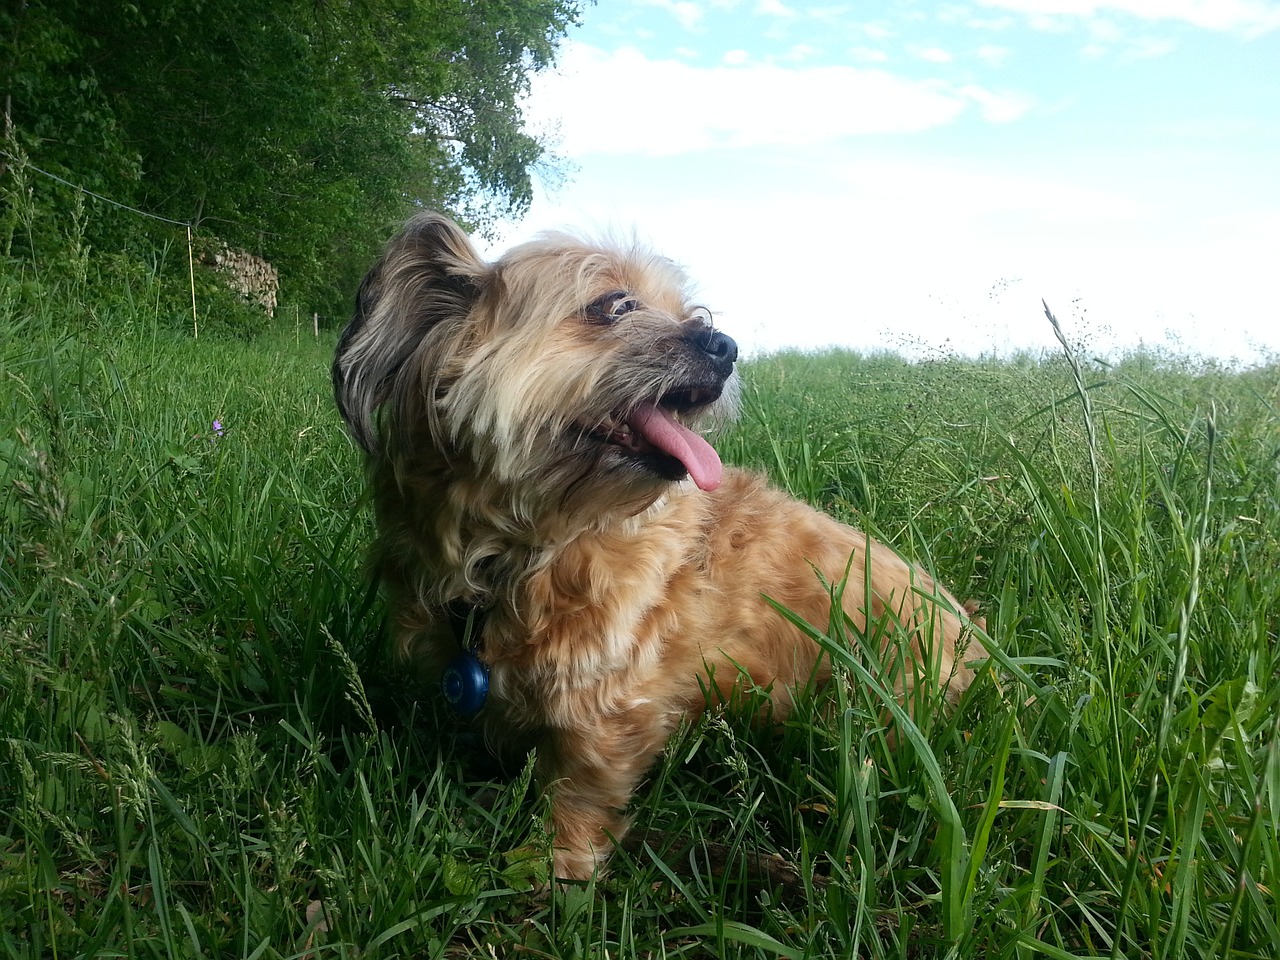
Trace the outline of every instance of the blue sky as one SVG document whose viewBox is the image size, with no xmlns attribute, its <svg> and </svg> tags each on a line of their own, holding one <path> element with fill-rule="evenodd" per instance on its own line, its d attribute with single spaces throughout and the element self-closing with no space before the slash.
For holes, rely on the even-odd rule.
<svg viewBox="0 0 1280 960">
<path fill-rule="evenodd" d="M 1280 0 L 979 0 L 967 3 L 806 3 L 777 0 L 599 0 L 564 44 L 557 72 L 536 77 L 527 107 L 530 124 L 549 138 L 568 176 L 543 182 L 529 216 L 503 230 L 488 252 L 557 226 L 638 238 L 685 265 L 702 299 L 749 352 L 836 344 L 928 356 L 941 352 L 975 354 L 1054 346 L 1041 298 L 1092 355 L 1144 343 L 1250 361 L 1280 349 Z"/>
</svg>

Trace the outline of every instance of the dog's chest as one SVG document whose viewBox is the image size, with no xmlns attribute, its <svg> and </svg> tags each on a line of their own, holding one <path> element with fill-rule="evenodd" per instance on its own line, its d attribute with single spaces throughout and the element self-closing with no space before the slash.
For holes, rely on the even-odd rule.
<svg viewBox="0 0 1280 960">
<path fill-rule="evenodd" d="M 513 654 L 494 665 L 514 681 L 538 687 L 536 695 L 550 706 L 560 698 L 593 697 L 601 707 L 630 699 L 661 670 L 666 646 L 681 631 L 682 609 L 691 602 L 690 587 L 698 581 L 702 539 L 697 533 L 697 524 L 689 524 L 667 505 L 665 510 L 649 512 L 643 523 L 632 523 L 618 529 L 576 538 L 527 580 L 521 599 L 522 636 L 505 637 L 501 645 Z"/>
</svg>

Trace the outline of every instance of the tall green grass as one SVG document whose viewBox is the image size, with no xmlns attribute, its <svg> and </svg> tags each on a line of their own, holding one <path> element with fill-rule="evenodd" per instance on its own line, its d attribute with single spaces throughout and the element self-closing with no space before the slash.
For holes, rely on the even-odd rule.
<svg viewBox="0 0 1280 960">
<path fill-rule="evenodd" d="M 496 773 L 436 702 L 385 662 L 381 603 L 360 568 L 371 530 L 357 456 L 328 400 L 329 342 L 282 331 L 251 342 L 183 337 L 145 276 L 101 290 L 88 268 L 78 277 L 0 277 L 0 953 L 7 957 L 636 956 L 828 957 L 1273 957 L 1280 939 L 1280 652 L 1280 368 L 1236 371 L 1144 354 L 1110 365 L 1077 356 L 907 363 L 893 356 L 781 355 L 747 363 L 745 416 L 718 444 L 726 459 L 765 470 L 790 491 L 887 539 L 984 606 L 994 665 L 953 714 L 901 715 L 898 747 L 884 736 L 885 685 L 837 621 L 810 626 L 837 666 L 837 680 L 779 729 L 712 715 L 680 732 L 635 802 L 635 841 L 617 855 L 608 880 L 539 897 L 549 849 L 528 768 Z"/>
</svg>

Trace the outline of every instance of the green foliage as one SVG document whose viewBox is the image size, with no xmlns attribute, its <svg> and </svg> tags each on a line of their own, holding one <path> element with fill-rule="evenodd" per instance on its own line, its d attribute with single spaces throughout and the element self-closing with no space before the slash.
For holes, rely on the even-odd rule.
<svg viewBox="0 0 1280 960">
<path fill-rule="evenodd" d="M 250 341 L 192 338 L 172 326 L 154 275 L 116 270 L 107 295 L 85 303 L 100 274 L 0 271 L 0 947 L 7 956 L 554 956 L 1258 958 L 1275 954 L 1280 853 L 1280 382 L 1275 365 L 1242 372 L 1142 354 L 1110 367 L 1062 360 L 905 362 L 893 356 L 779 355 L 748 364 L 745 417 L 719 447 L 888 539 L 982 603 L 996 663 L 953 713 L 924 702 L 887 737 L 891 678 L 839 620 L 806 627 L 836 662 L 836 679 L 779 729 L 714 714 L 680 732 L 634 804 L 636 844 L 616 856 L 610 880 L 537 897 L 549 854 L 528 765 L 498 779 L 480 768 L 480 749 L 382 659 L 382 604 L 365 582 L 361 556 L 371 534 L 358 458 L 328 398 L 330 341 L 279 329 Z"/>
<path fill-rule="evenodd" d="M 363 0 L 347 3 L 314 3 L 309 0 L 156 0 L 139 4 L 109 0 L 49 0 L 0 10 L 0 97 L 8 97 L 14 129 L 7 151 L 25 150 L 33 164 L 122 203 L 183 223 L 263 256 L 280 268 L 287 296 L 307 310 L 343 315 L 362 269 L 393 223 L 418 204 L 453 210 L 480 226 L 502 213 L 523 211 L 531 200 L 531 169 L 543 159 L 543 146 L 523 129 L 520 100 L 531 73 L 550 64 L 558 40 L 578 16 L 571 0 L 474 3 L 463 0 Z M 173 241 L 173 228 L 123 213 L 94 219 L 89 240 L 101 251 Z M 19 256 L 46 256 L 53 216 L 42 219 L 39 232 L 19 232 Z M 50 210 L 64 212 L 70 193 L 50 192 Z"/>
</svg>

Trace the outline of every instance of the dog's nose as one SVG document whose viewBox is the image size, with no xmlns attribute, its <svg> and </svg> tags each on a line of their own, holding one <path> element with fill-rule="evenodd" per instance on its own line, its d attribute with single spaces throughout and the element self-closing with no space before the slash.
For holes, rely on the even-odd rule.
<svg viewBox="0 0 1280 960">
<path fill-rule="evenodd" d="M 735 363 L 738 357 L 738 346 L 734 340 L 726 334 L 709 328 L 698 339 L 698 345 L 706 355 L 719 365 L 730 366 Z"/>
</svg>

